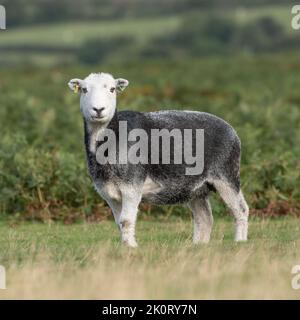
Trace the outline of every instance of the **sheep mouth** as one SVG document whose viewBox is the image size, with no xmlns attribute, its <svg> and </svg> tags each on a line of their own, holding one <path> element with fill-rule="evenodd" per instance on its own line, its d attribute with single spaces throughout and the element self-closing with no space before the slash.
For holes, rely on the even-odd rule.
<svg viewBox="0 0 300 320">
<path fill-rule="evenodd" d="M 92 119 L 94 121 L 100 121 L 105 117 L 103 116 L 93 116 Z"/>
</svg>

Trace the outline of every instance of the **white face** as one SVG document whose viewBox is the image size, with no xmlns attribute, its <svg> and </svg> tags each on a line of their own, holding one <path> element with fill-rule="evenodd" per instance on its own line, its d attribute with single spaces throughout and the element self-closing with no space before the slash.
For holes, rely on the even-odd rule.
<svg viewBox="0 0 300 320">
<path fill-rule="evenodd" d="M 104 124 L 109 122 L 112 118 L 116 110 L 117 92 L 123 91 L 128 86 L 129 82 L 124 79 L 114 79 L 112 75 L 104 73 L 92 73 L 83 80 L 79 79 L 72 79 L 68 84 L 71 90 L 75 92 L 80 92 L 80 108 L 84 118 L 90 122 L 96 122 Z"/>
</svg>

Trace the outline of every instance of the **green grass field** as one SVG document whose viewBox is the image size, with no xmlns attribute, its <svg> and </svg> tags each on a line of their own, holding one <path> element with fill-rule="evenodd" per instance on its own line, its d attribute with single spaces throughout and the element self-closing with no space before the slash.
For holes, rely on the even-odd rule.
<svg viewBox="0 0 300 320">
<path fill-rule="evenodd" d="M 177 219 L 141 221 L 137 223 L 137 238 L 140 245 L 138 249 L 130 249 L 120 246 L 117 228 L 113 222 L 108 221 L 97 224 L 78 224 L 67 226 L 56 224 L 23 223 L 9 226 L 5 221 L 0 223 L 0 263 L 7 268 L 7 289 L 0 291 L 0 299 L 17 298 L 54 298 L 107 299 L 111 298 L 176 299 L 239 298 L 243 299 L 256 298 L 283 298 L 300 299 L 300 292 L 291 288 L 291 270 L 293 266 L 300 263 L 300 230 L 299 221 L 292 218 L 285 218 L 274 220 L 250 219 L 250 239 L 248 243 L 237 244 L 233 242 L 233 220 L 229 218 L 216 219 L 211 244 L 199 246 L 192 245 L 192 221 Z"/>
<path fill-rule="evenodd" d="M 88 38 L 97 36 L 98 37 L 111 37 L 123 35 L 129 35 L 135 37 L 141 41 L 147 41 L 150 37 L 161 33 L 170 31 L 177 27 L 180 21 L 179 16 L 170 16 L 172 17 L 133 19 L 127 19 L 121 20 L 116 23 L 115 21 L 75 22 L 51 24 L 29 27 L 23 27 L 1 34 L 1 45 L 25 44 L 30 45 L 30 44 L 47 45 L 59 46 L 60 45 L 74 47 L 78 46 Z"/>
</svg>

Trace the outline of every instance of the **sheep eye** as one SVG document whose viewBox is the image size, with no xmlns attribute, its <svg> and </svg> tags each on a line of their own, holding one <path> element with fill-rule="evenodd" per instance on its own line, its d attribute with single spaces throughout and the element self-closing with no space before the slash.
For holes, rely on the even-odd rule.
<svg viewBox="0 0 300 320">
<path fill-rule="evenodd" d="M 111 94 L 112 93 L 114 92 L 116 88 L 114 87 L 113 86 L 110 90 Z"/>
<path fill-rule="evenodd" d="M 87 93 L 88 92 L 87 88 L 82 88 L 82 92 L 85 93 Z"/>
</svg>

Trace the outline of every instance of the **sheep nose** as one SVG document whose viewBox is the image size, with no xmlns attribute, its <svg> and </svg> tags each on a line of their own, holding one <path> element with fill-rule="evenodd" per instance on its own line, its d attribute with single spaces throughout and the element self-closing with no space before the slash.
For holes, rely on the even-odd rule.
<svg viewBox="0 0 300 320">
<path fill-rule="evenodd" d="M 105 108 L 99 108 L 93 107 L 93 112 L 94 110 L 97 114 L 97 116 L 100 116 L 102 112 L 104 109 Z"/>
</svg>

